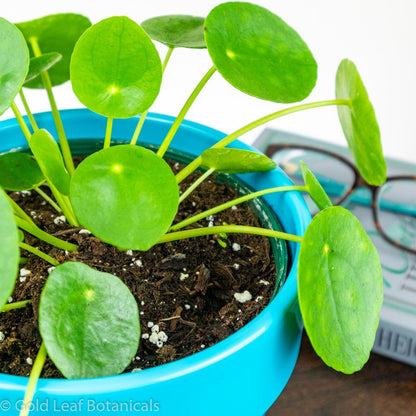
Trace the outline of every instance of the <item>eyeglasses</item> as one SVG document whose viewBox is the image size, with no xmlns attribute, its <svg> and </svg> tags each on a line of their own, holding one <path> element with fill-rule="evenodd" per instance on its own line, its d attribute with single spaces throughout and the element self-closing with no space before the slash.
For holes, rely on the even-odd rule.
<svg viewBox="0 0 416 416">
<path fill-rule="evenodd" d="M 327 193 L 333 205 L 348 205 L 348 208 L 354 207 L 371 209 L 375 227 L 380 236 L 396 247 L 416 255 L 416 176 L 407 175 L 388 177 L 385 183 L 381 186 L 373 186 L 366 183 L 354 165 L 346 158 L 336 153 L 311 146 L 287 144 L 270 144 L 265 151 L 266 155 L 272 158 L 291 179 L 296 184 L 302 184 L 303 182 L 299 161 L 303 161 L 315 175 Z M 305 194 L 304 198 L 313 216 L 318 211 L 309 196 Z"/>
</svg>

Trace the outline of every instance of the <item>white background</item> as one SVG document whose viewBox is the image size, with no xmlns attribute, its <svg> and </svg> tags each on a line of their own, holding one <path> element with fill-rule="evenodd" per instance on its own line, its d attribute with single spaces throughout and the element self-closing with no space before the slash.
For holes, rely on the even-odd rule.
<svg viewBox="0 0 416 416">
<path fill-rule="evenodd" d="M 382 134 L 383 147 L 386 155 L 416 163 L 416 125 L 415 121 L 416 85 L 415 79 L 416 71 L 416 2 L 409 0 L 290 0 L 283 1 L 258 0 L 257 4 L 264 6 L 277 14 L 298 31 L 310 47 L 318 63 L 319 73 L 317 85 L 306 102 L 333 98 L 335 72 L 341 59 L 348 58 L 354 61 L 358 67 L 376 111 Z M 191 14 L 204 16 L 221 0 L 119 0 L 108 2 L 74 0 L 70 1 L 31 1 L 13 0 L 2 6 L 1 16 L 13 22 L 19 22 L 58 12 L 76 12 L 88 16 L 93 23 L 112 15 L 126 15 L 140 23 L 150 17 L 167 14 Z M 229 133 L 249 122 L 284 107 L 277 104 L 265 102 L 246 96 L 227 84 L 220 75 L 215 74 L 186 117 Z M 182 105 L 198 81 L 211 65 L 206 51 L 176 49 L 166 71 L 161 94 L 153 106 L 152 111 L 176 115 Z M 334 108 L 323 108 L 295 114 L 272 122 L 269 126 L 341 144 L 345 143 Z M 68 84 L 55 88 L 56 99 L 60 108 L 82 107 Z M 44 91 L 27 91 L 27 97 L 34 112 L 49 110 Z M 249 144 L 262 131 L 262 127 L 243 137 Z M 13 114 L 8 110 L 0 119 L 11 118 Z M 163 59 L 166 49 L 160 45 L 159 49 Z"/>
</svg>

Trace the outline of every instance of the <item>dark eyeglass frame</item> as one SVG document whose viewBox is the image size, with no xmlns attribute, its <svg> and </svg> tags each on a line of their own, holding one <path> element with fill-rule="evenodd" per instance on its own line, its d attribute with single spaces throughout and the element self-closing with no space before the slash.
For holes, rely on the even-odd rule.
<svg viewBox="0 0 416 416">
<path fill-rule="evenodd" d="M 416 254 L 416 250 L 403 245 L 389 237 L 383 229 L 380 222 L 377 206 L 378 206 L 378 198 L 382 186 L 389 182 L 393 182 L 397 180 L 411 180 L 416 181 L 416 175 L 400 175 L 387 177 L 386 182 L 381 186 L 376 186 L 368 184 L 361 175 L 358 170 L 352 162 L 341 155 L 318 147 L 303 145 L 287 144 L 284 143 L 280 144 L 270 144 L 264 152 L 270 158 L 279 151 L 293 149 L 308 150 L 323 154 L 336 159 L 348 166 L 351 169 L 355 176 L 352 184 L 342 197 L 337 201 L 335 205 L 340 205 L 348 199 L 357 188 L 364 187 L 368 188 L 371 192 L 371 207 L 373 220 L 377 231 L 384 239 L 392 245 L 398 248 L 413 254 Z"/>
</svg>

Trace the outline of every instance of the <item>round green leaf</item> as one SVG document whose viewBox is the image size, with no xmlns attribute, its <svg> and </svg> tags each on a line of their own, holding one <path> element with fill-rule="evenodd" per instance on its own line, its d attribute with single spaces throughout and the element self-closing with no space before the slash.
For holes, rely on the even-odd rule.
<svg viewBox="0 0 416 416">
<path fill-rule="evenodd" d="M 10 191 L 16 191 L 29 190 L 39 186 L 46 180 L 39 167 L 39 166 L 34 157 L 26 153 L 12 152 L 0 155 L 0 186 L 4 189 Z"/>
<path fill-rule="evenodd" d="M 110 274 L 97 271 L 82 263 L 67 262 L 55 268 L 50 275 L 41 294 L 39 309 L 39 328 L 49 356 L 65 377 L 70 379 L 108 376 L 121 373 L 130 363 L 138 348 L 140 333 L 139 317 L 137 303 L 129 290 L 120 279 Z"/>
<path fill-rule="evenodd" d="M 71 79 L 73 90 L 81 102 L 93 111 L 105 116 L 117 118 L 127 118 L 141 113 L 149 108 L 156 98 L 160 88 L 162 77 L 161 62 L 157 50 L 149 37 L 141 27 L 127 17 L 111 17 L 96 24 L 86 31 L 76 44 L 71 61 Z"/>
<path fill-rule="evenodd" d="M 1 40 L 0 45 L 0 116 L 9 108 L 22 86 L 28 70 L 29 62 L 29 52 L 25 41 L 20 31 L 13 24 L 0 17 L 0 36 Z"/>
<path fill-rule="evenodd" d="M 332 206 L 330 199 L 321 185 L 315 176 L 310 170 L 304 162 L 300 161 L 301 169 L 303 178 L 306 186 L 307 186 L 309 194 L 312 199 L 320 210 L 323 210 L 328 207 Z"/>
<path fill-rule="evenodd" d="M 30 38 L 36 39 L 40 49 L 43 54 L 51 52 L 58 53 L 62 56 L 61 60 L 48 71 L 52 85 L 59 85 L 69 80 L 69 70 L 70 58 L 76 42 L 84 31 L 91 26 L 90 20 L 86 17 L 78 14 L 68 13 L 63 13 L 46 16 L 38 19 L 20 23 L 16 25 L 22 32 L 26 40 L 30 44 Z M 31 88 L 44 88 L 41 78 L 36 78 L 24 86 Z"/>
<path fill-rule="evenodd" d="M 27 83 L 38 77 L 41 73 L 50 69 L 54 65 L 62 59 L 62 55 L 55 52 L 43 54 L 38 57 L 34 57 L 30 59 L 29 71 L 24 82 Z"/>
<path fill-rule="evenodd" d="M 204 36 L 204 23 L 205 19 L 201 17 L 186 15 L 169 15 L 151 18 L 141 23 L 141 25 L 151 38 L 162 43 L 171 48 L 179 47 L 190 48 L 206 48 Z"/>
<path fill-rule="evenodd" d="M 19 260 L 19 239 L 18 230 L 14 220 L 14 215 L 13 210 L 3 191 L 0 189 L 0 264 L 0 309 L 6 302 L 13 291 L 18 272 Z"/>
<path fill-rule="evenodd" d="M 217 172 L 230 174 L 266 171 L 272 170 L 276 167 L 276 163 L 266 156 L 256 152 L 239 149 L 227 148 L 210 148 L 201 153 L 202 166 L 208 168 L 214 168 Z"/>
<path fill-rule="evenodd" d="M 44 129 L 38 129 L 32 136 L 29 142 L 29 145 L 46 179 L 56 187 L 61 194 L 65 195 L 69 195 L 69 188 L 70 176 L 67 170 L 66 170 L 62 155 L 58 145 L 49 132 Z"/>
<path fill-rule="evenodd" d="M 147 250 L 157 242 L 170 226 L 177 211 L 179 200 L 179 190 L 173 173 L 165 161 L 151 151 L 141 147 L 128 145 L 120 145 L 99 151 L 88 157 L 78 166 L 71 180 L 70 198 L 76 215 L 80 223 L 102 240 L 118 247 L 128 249 Z"/>
<path fill-rule="evenodd" d="M 367 183 L 378 186 L 384 183 L 386 179 L 386 163 L 383 155 L 379 128 L 374 110 L 362 80 L 354 63 L 349 60 L 345 59 L 340 64 L 336 76 L 336 98 L 352 100 L 350 106 L 337 106 L 338 114 L 342 127 L 344 133 L 358 169 Z"/>
<path fill-rule="evenodd" d="M 379 320 L 379 314 L 383 298 L 381 266 L 376 249 L 358 220 L 348 211 L 341 207 L 330 207 L 316 215 L 307 229 L 301 245 L 298 267 L 298 297 L 306 331 L 315 350 L 327 365 L 348 374 L 358 371 L 367 361 L 373 345 Z"/>
<path fill-rule="evenodd" d="M 264 8 L 253 4 L 241 2 L 231 2 L 218 5 L 210 12 L 205 22 L 205 38 L 208 50 L 215 65 L 224 78 L 235 87 L 248 94 L 259 98 L 275 102 L 288 103 L 302 100 L 308 96 L 315 85 L 317 77 L 317 65 L 308 47 L 298 34 L 280 18 Z"/>
</svg>

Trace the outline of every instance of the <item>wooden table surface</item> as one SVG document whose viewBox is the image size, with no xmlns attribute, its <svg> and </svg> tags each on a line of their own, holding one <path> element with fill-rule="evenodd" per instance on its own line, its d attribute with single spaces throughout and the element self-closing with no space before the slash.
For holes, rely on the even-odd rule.
<svg viewBox="0 0 416 416">
<path fill-rule="evenodd" d="M 286 387 L 271 409 L 267 412 L 267 416 L 300 416 L 304 415 L 313 416 L 405 416 L 416 416 L 416 368 L 372 353 L 368 362 L 361 371 L 352 375 L 344 375 L 326 367 L 313 350 L 306 335 L 304 333 L 299 358 L 294 371 Z"/>
</svg>

